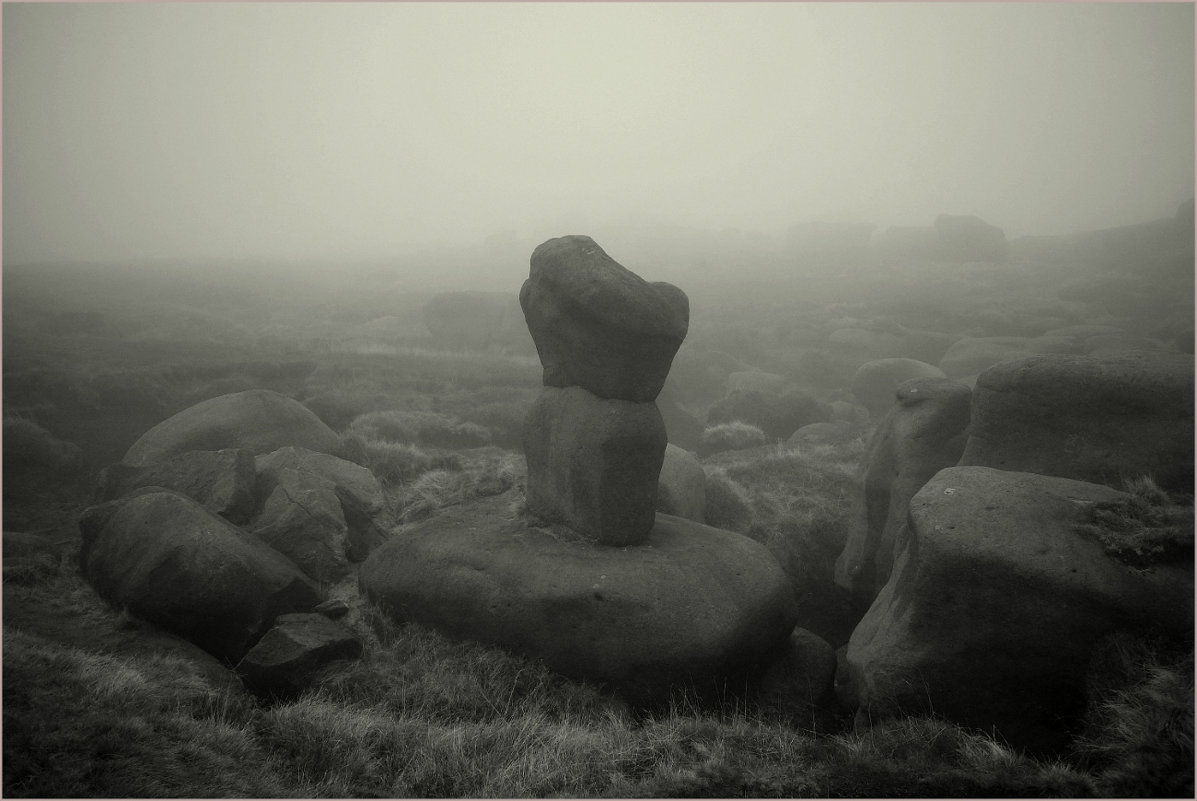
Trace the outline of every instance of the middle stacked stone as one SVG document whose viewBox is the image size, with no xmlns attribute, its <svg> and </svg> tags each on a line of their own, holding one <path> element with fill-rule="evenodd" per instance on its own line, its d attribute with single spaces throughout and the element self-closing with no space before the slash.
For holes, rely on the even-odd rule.
<svg viewBox="0 0 1197 801">
<path fill-rule="evenodd" d="M 644 543 L 654 525 L 658 479 L 667 442 L 665 427 L 655 401 L 688 328 L 689 306 L 686 294 L 669 283 L 648 283 L 613 260 L 588 236 L 568 236 L 546 241 L 532 253 L 530 275 L 521 288 L 520 303 L 544 369 L 542 390 L 525 423 L 523 444 L 528 466 L 527 503 L 531 513 L 564 524 L 604 544 L 622 546 Z"/>
</svg>

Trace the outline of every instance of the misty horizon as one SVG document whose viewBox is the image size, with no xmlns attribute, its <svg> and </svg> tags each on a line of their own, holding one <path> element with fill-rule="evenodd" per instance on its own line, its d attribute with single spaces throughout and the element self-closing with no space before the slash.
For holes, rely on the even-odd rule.
<svg viewBox="0 0 1197 801">
<path fill-rule="evenodd" d="M 1194 193 L 1193 7 L 1189 4 L 115 4 L 7 4 L 3 11 L 4 263 L 175 259 L 370 260 L 442 247 L 513 247 L 575 232 L 620 241 L 654 230 L 732 232 L 771 247 L 796 223 L 817 222 L 929 227 L 938 214 L 976 215 L 1013 237 L 1081 232 L 1169 217 Z"/>
</svg>

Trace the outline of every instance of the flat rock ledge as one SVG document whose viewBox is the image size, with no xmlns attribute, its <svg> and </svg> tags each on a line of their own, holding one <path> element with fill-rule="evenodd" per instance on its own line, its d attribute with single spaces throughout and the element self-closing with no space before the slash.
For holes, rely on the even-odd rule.
<svg viewBox="0 0 1197 801">
<path fill-rule="evenodd" d="M 710 687 L 760 666 L 784 647 L 799 615 L 794 594 L 779 564 L 765 547 L 744 536 L 660 513 L 645 545 L 622 547 L 603 546 L 560 527 L 532 527 L 516 513 L 511 494 L 450 509 L 432 519 L 401 531 L 363 562 L 358 578 L 363 593 L 399 621 L 424 624 L 452 637 L 483 642 L 536 658 L 563 675 L 611 686 L 632 702 L 645 703 L 664 698 L 675 686 Z"/>
</svg>

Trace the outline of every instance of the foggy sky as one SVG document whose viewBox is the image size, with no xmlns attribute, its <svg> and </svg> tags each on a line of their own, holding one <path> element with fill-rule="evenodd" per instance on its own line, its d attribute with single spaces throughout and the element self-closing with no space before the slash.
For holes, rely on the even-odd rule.
<svg viewBox="0 0 1197 801">
<path fill-rule="evenodd" d="M 928 226 L 938 213 L 977 214 L 1013 236 L 1090 229 L 1170 216 L 1194 188 L 1193 4 L 408 3 L 4 4 L 3 8 L 3 252 L 5 264 L 45 260 L 107 260 L 162 257 L 346 258 L 379 256 L 432 241 L 478 242 L 499 232 L 537 240 L 635 218 L 706 228 L 776 231 L 809 220 Z"/>
</svg>

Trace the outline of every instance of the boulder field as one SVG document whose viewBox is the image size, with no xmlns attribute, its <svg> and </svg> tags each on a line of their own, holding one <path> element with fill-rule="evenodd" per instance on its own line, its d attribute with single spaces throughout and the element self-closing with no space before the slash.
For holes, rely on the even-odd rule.
<svg viewBox="0 0 1197 801">
<path fill-rule="evenodd" d="M 743 536 L 668 515 L 659 514 L 644 545 L 622 548 L 603 546 L 562 526 L 538 526 L 512 509 L 512 498 L 505 495 L 446 510 L 435 518 L 405 529 L 374 552 L 359 568 L 361 591 L 399 620 L 420 622 L 453 636 L 500 646 L 537 658 L 564 675 L 612 685 L 635 701 L 652 700 L 676 685 L 710 686 L 730 675 L 750 671 L 778 652 L 793 630 L 798 615 L 793 591 L 777 560 L 763 546 Z"/>
<path fill-rule="evenodd" d="M 910 501 L 908 522 L 890 578 L 852 635 L 838 681 L 839 693 L 865 719 L 931 711 L 966 726 L 996 732 L 1017 747 L 1046 752 L 1067 744 L 1071 726 L 1084 707 L 1085 673 L 1102 638 L 1120 631 L 1146 632 L 1155 629 L 1172 636 L 1192 637 L 1194 592 L 1191 540 L 1187 557 L 1146 566 L 1129 564 L 1112 555 L 1086 524 L 1095 505 L 1124 501 L 1128 495 L 1105 486 L 1061 478 L 964 465 L 939 471 Z"/>
</svg>

